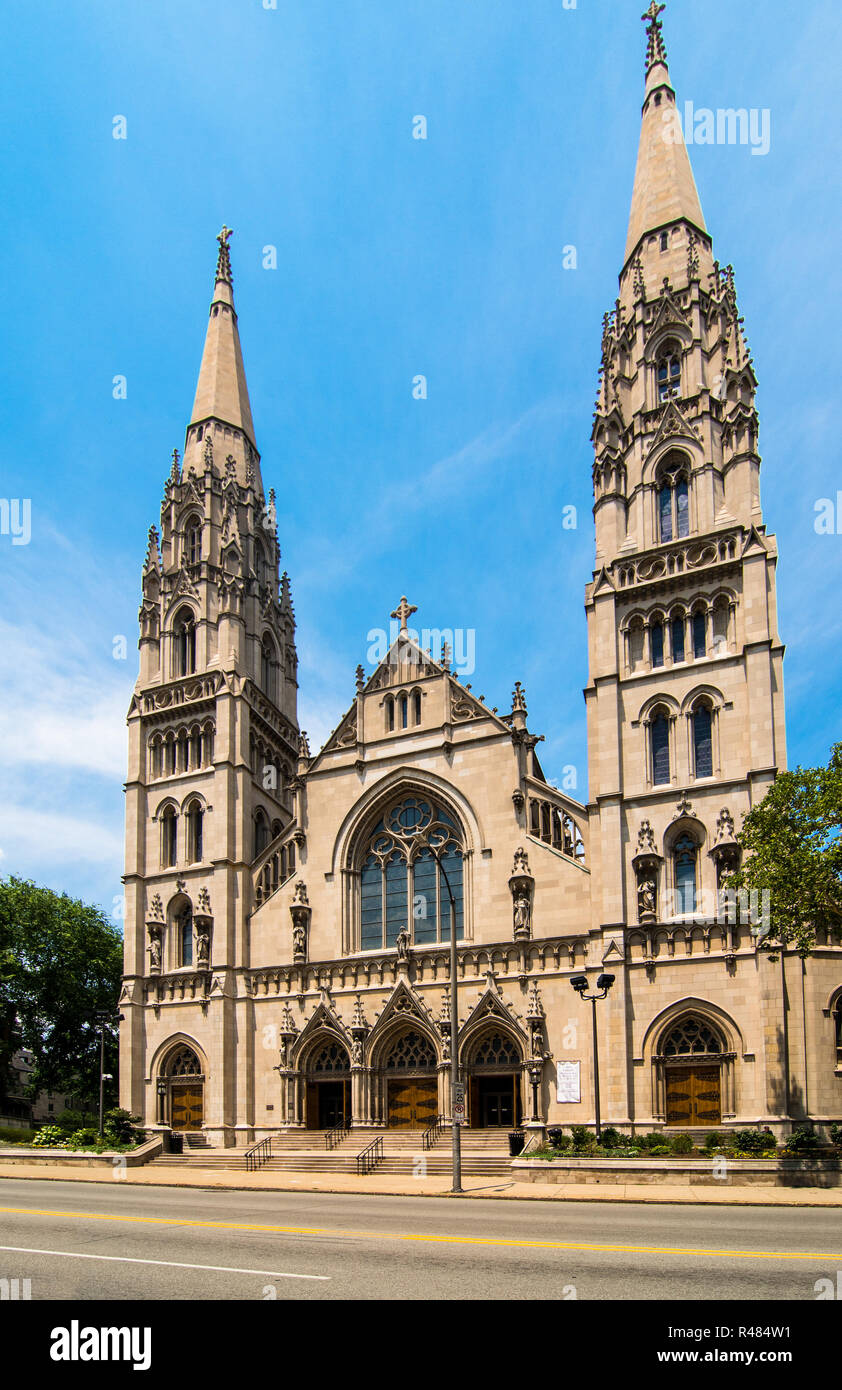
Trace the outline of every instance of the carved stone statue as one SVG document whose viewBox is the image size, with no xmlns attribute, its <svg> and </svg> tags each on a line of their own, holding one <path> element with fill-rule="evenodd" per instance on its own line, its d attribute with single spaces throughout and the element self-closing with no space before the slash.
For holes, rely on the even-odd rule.
<svg viewBox="0 0 842 1390">
<path fill-rule="evenodd" d="M 530 926 L 530 902 L 526 894 L 522 894 L 515 899 L 514 906 L 514 933 L 516 938 L 529 936 Z"/>
<path fill-rule="evenodd" d="M 210 933 L 205 929 L 197 926 L 196 935 L 196 954 L 197 966 L 200 970 L 209 968 L 210 962 Z"/>
<path fill-rule="evenodd" d="M 293 926 L 293 957 L 295 962 L 306 960 L 306 929 L 303 924 L 299 923 Z"/>
<path fill-rule="evenodd" d="M 396 939 L 397 957 L 398 961 L 407 961 L 409 958 L 410 936 L 408 930 L 404 927 L 398 934 Z"/>
<path fill-rule="evenodd" d="M 155 972 L 160 971 L 162 951 L 161 935 L 159 931 L 150 931 L 150 943 L 148 949 L 150 957 L 150 971 Z"/>
<path fill-rule="evenodd" d="M 638 885 L 638 911 L 640 920 L 654 920 L 656 912 L 656 886 L 655 881 L 649 878 L 644 878 Z"/>
</svg>

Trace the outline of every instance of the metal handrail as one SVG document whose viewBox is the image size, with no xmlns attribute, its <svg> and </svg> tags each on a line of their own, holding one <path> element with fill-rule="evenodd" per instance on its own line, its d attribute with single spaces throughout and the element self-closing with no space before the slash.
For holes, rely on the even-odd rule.
<svg viewBox="0 0 842 1390">
<path fill-rule="evenodd" d="M 337 1146 L 345 1138 L 350 1127 L 349 1122 L 343 1120 L 340 1124 L 328 1130 L 325 1136 L 325 1146 L 327 1150 L 331 1150 Z"/>
<path fill-rule="evenodd" d="M 382 1135 L 371 1142 L 356 1158 L 357 1174 L 365 1174 L 373 1170 L 379 1161 L 383 1160 L 384 1155 L 383 1148 L 383 1140 Z"/>
<path fill-rule="evenodd" d="M 250 1149 L 245 1152 L 246 1171 L 256 1171 L 272 1157 L 271 1142 L 271 1137 L 267 1137 L 257 1143 Z"/>
<path fill-rule="evenodd" d="M 422 1138 L 422 1150 L 429 1150 L 438 1139 L 439 1135 L 445 1127 L 446 1123 L 446 1117 L 442 1115 L 438 1115 L 435 1120 L 424 1132 Z"/>
</svg>

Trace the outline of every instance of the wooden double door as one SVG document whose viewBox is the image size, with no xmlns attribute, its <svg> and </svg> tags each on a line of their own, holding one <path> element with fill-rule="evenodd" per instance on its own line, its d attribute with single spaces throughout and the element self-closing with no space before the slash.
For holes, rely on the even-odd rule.
<svg viewBox="0 0 842 1390">
<path fill-rule="evenodd" d="M 434 1078 L 388 1079 L 388 1127 L 413 1128 L 427 1129 L 436 1120 L 438 1109 L 438 1081 Z"/>
<path fill-rule="evenodd" d="M 721 1070 L 719 1066 L 699 1066 L 668 1067 L 666 1073 L 666 1121 L 668 1125 L 695 1126 L 705 1126 L 718 1125 L 721 1121 Z"/>
<path fill-rule="evenodd" d="M 201 1130 L 203 1118 L 203 1086 L 201 1082 L 171 1084 L 171 1126 L 173 1130 L 188 1131 Z"/>
</svg>

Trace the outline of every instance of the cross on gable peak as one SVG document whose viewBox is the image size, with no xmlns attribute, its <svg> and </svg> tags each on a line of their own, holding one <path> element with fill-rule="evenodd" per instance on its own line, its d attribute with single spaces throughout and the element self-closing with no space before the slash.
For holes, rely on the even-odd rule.
<svg viewBox="0 0 842 1390">
<path fill-rule="evenodd" d="M 403 595 L 397 608 L 391 612 L 390 617 L 394 619 L 398 619 L 400 623 L 400 631 L 402 635 L 408 631 L 407 623 L 410 616 L 418 611 L 417 606 L 408 604 L 407 597 Z"/>
</svg>

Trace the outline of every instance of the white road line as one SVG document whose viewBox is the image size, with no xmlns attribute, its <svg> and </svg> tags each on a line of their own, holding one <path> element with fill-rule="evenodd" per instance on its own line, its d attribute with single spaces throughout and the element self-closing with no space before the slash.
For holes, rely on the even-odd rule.
<svg viewBox="0 0 842 1390">
<path fill-rule="evenodd" d="M 74 1252 L 67 1252 L 17 1247 L 0 1246 L 0 1251 L 117 1262 L 133 1263 L 199 1270 L 264 1276 L 278 1278 L 324 1281 L 330 1281 L 331 1276 L 321 1276 L 219 1266 L 213 1266 L 128 1257 L 122 1257 Z"/>
</svg>

